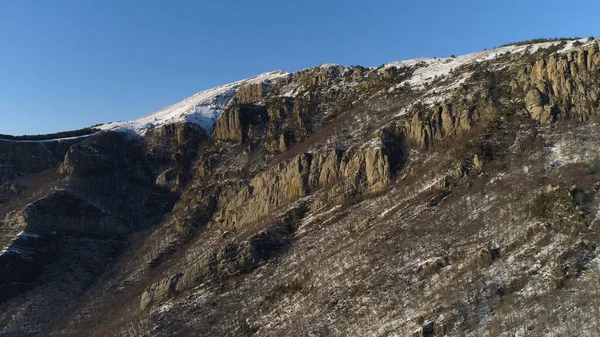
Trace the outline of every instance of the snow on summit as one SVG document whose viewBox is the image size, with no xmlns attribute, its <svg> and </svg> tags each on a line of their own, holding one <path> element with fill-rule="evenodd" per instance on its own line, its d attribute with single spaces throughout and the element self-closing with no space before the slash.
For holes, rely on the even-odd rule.
<svg viewBox="0 0 600 337">
<path fill-rule="evenodd" d="M 215 124 L 240 87 L 245 84 L 268 83 L 273 80 L 290 75 L 282 70 L 264 74 L 197 93 L 180 102 L 133 121 L 108 123 L 97 127 L 104 130 L 131 132 L 142 137 L 150 127 L 157 127 L 186 120 L 201 126 L 209 133 L 213 130 Z M 413 89 L 422 90 L 436 78 L 447 76 L 455 69 L 463 65 L 482 62 L 492 60 L 503 54 L 524 53 L 525 51 L 534 52 L 541 48 L 545 48 L 562 43 L 563 41 L 546 42 L 518 45 L 508 45 L 497 48 L 464 55 L 455 56 L 446 58 L 419 58 L 385 64 L 383 70 L 391 67 L 402 68 L 414 68 L 412 76 L 403 83 L 397 85 L 396 88 L 409 84 Z M 436 87 L 425 93 L 421 98 L 424 103 L 443 99 L 444 94 L 464 81 L 471 74 L 465 71 L 451 83 L 443 87 Z M 566 45 L 560 52 L 565 52 L 574 48 L 574 42 L 578 41 L 585 45 L 587 40 L 582 39 L 578 40 L 565 40 Z M 293 87 L 284 92 L 282 96 L 294 96 L 299 93 Z M 318 67 L 325 68 L 338 66 L 333 64 L 324 64 Z"/>
<path fill-rule="evenodd" d="M 221 86 L 197 93 L 177 103 L 135 120 L 123 122 L 113 122 L 96 127 L 99 129 L 109 131 L 131 132 L 140 136 L 144 135 L 150 127 L 157 127 L 187 120 L 189 122 L 199 125 L 209 133 L 212 131 L 216 122 L 221 116 L 223 112 L 240 87 L 245 84 L 267 83 L 278 78 L 285 77 L 288 73 L 281 71 L 276 71 L 263 74 L 250 78 Z"/>
</svg>

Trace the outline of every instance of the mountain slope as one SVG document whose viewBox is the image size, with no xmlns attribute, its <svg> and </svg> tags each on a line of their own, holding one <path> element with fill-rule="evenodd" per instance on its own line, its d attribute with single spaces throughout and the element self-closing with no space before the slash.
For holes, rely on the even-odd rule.
<svg viewBox="0 0 600 337">
<path fill-rule="evenodd" d="M 2 335 L 81 336 L 307 336 L 481 336 L 596 335 L 600 328 L 598 318 L 598 195 L 600 188 L 598 116 L 600 112 L 600 41 L 584 39 L 513 45 L 457 57 L 393 62 L 377 68 L 325 65 L 292 73 L 270 73 L 203 92 L 139 120 L 102 125 L 99 133 L 75 139 L 38 142 L 1 142 L 0 243 L 7 247 L 0 256 L 0 326 Z"/>
</svg>

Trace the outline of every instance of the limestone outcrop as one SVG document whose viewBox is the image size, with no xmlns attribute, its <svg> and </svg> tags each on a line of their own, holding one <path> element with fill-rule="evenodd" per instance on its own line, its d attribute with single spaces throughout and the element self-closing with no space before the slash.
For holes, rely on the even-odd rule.
<svg viewBox="0 0 600 337">
<path fill-rule="evenodd" d="M 445 137 L 459 134 L 469 130 L 479 119 L 482 113 L 475 102 L 464 101 L 455 103 L 443 103 L 430 108 L 421 106 L 417 106 L 414 111 L 411 119 L 405 123 L 407 137 L 412 141 L 416 143 L 419 147 L 426 148 L 432 145 L 435 140 L 440 140 Z M 482 110 L 486 110 L 485 106 Z"/>
<path fill-rule="evenodd" d="M 519 70 L 516 80 L 519 89 L 526 94 L 525 101 L 525 109 L 530 113 L 532 118 L 547 126 L 558 119 L 575 119 L 581 121 L 586 121 L 600 112 L 600 90 L 598 86 L 600 82 L 600 46 L 599 42 L 595 42 L 563 53 L 554 53 L 546 57 L 537 60 L 534 64 L 525 66 Z"/>
<path fill-rule="evenodd" d="M 284 205 L 309 194 L 314 191 L 324 187 L 330 187 L 340 183 L 352 187 L 354 194 L 366 191 L 375 191 L 380 189 L 390 182 L 398 166 L 402 164 L 404 153 L 400 140 L 390 137 L 390 133 L 386 130 L 378 137 L 360 147 L 353 147 L 345 151 L 339 150 L 301 154 L 288 161 L 277 164 L 254 177 L 235 197 L 228 202 L 227 207 L 222 210 L 217 218 L 224 222 L 224 227 L 239 227 L 246 223 L 258 220 Z M 244 211 L 252 208 L 252 212 Z"/>
</svg>

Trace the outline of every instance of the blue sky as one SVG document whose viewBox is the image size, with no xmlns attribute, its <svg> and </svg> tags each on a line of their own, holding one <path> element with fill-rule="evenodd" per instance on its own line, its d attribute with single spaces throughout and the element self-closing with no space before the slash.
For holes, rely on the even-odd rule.
<svg viewBox="0 0 600 337">
<path fill-rule="evenodd" d="M 0 0 L 0 133 L 17 134 L 35 134 L 75 129 L 103 122 L 134 119 L 176 102 L 196 92 L 272 70 L 294 71 L 324 63 L 351 65 L 377 66 L 388 62 L 423 56 L 445 56 L 472 52 L 509 42 L 539 37 L 600 35 L 600 3 L 593 1 L 566 2 L 562 1 L 401 1 L 373 0 L 361 2 L 318 0 L 292 1 L 254 0 L 207 1 L 51 0 Z"/>
</svg>

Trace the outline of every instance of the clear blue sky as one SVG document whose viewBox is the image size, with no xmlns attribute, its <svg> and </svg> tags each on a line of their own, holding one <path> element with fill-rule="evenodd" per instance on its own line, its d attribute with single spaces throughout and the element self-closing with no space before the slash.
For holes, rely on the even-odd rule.
<svg viewBox="0 0 600 337">
<path fill-rule="evenodd" d="M 600 4 L 596 1 L 448 1 L 395 1 L 381 0 L 357 1 L 317 0 L 291 1 L 255 0 L 212 1 L 96 0 L 0 0 L 0 133 L 19 134 L 44 133 L 78 128 L 109 121 L 134 119 L 176 102 L 196 92 L 264 72 L 279 69 L 293 71 L 324 63 L 373 66 L 392 61 L 424 56 L 443 56 L 472 52 L 513 41 L 539 37 L 600 35 Z"/>
</svg>

